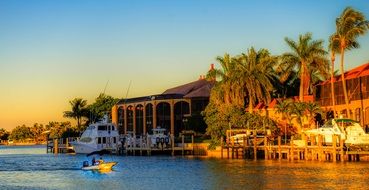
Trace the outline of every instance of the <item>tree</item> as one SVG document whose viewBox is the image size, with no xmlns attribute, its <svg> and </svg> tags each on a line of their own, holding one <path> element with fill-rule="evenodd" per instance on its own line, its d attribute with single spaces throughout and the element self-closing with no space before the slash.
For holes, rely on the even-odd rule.
<svg viewBox="0 0 369 190">
<path fill-rule="evenodd" d="M 33 138 L 33 135 L 30 129 L 30 128 L 25 125 L 21 125 L 23 126 L 18 126 L 12 130 L 11 135 L 10 134 L 9 139 L 15 140 L 18 141 L 25 141 L 26 139 Z"/>
<path fill-rule="evenodd" d="M 31 132 L 35 142 L 36 142 L 36 144 L 38 143 L 41 138 L 42 140 L 42 134 L 45 130 L 44 126 L 41 124 L 35 123 L 30 129 Z"/>
<path fill-rule="evenodd" d="M 238 68 L 233 79 L 233 84 L 237 84 L 240 88 L 238 97 L 243 106 L 243 102 L 245 95 L 248 97 L 249 111 L 251 114 L 253 111 L 253 105 L 257 102 L 263 102 L 267 104 L 271 101 L 271 93 L 273 89 L 272 80 L 275 75 L 274 67 L 277 62 L 277 57 L 270 55 L 269 51 L 265 49 L 261 49 L 257 52 L 252 46 L 246 54 L 242 54 L 237 60 L 240 64 L 237 64 Z"/>
<path fill-rule="evenodd" d="M 0 128 L 0 140 L 8 140 L 8 138 L 10 134 L 10 133 L 3 128 Z"/>
<path fill-rule="evenodd" d="M 317 114 L 323 114 L 323 112 L 321 108 L 317 103 L 313 102 L 308 102 L 305 104 L 305 108 L 308 113 L 308 119 L 310 124 L 313 123 L 315 122 L 313 121 Z"/>
<path fill-rule="evenodd" d="M 341 77 L 343 88 L 345 100 L 346 107 L 348 108 L 349 102 L 347 91 L 346 83 L 344 73 L 344 55 L 346 50 L 350 50 L 354 48 L 359 48 L 359 44 L 357 40 L 358 37 L 365 34 L 369 28 L 369 21 L 365 18 L 364 14 L 350 7 L 346 7 L 342 13 L 336 20 L 336 32 L 331 36 L 330 40 L 333 45 L 333 48 L 336 49 L 336 46 L 339 46 L 339 52 L 341 56 L 340 59 L 340 63 Z"/>
<path fill-rule="evenodd" d="M 296 42 L 289 38 L 285 38 L 286 43 L 290 47 L 292 51 L 282 55 L 282 60 L 281 67 L 285 72 L 286 76 L 290 74 L 292 70 L 297 69 L 300 78 L 299 99 L 302 102 L 304 95 L 309 95 L 309 89 L 311 82 L 311 75 L 316 71 L 324 75 L 328 72 L 328 68 L 329 66 L 328 61 L 325 56 L 327 53 L 323 47 L 323 40 L 312 40 L 312 33 L 308 33 L 299 36 L 299 40 Z M 286 78 L 283 75 L 282 78 Z"/>
<path fill-rule="evenodd" d="M 336 52 L 339 52 L 340 51 L 339 44 L 337 40 L 334 40 L 334 35 L 331 35 L 329 39 L 329 49 L 331 53 L 331 66 L 330 70 L 331 78 L 331 92 L 332 104 L 333 112 L 335 113 L 335 96 L 334 87 L 334 83 L 335 69 L 334 71 L 335 58 Z M 334 117 L 335 114 L 334 113 L 333 116 Z"/>
<path fill-rule="evenodd" d="M 282 116 L 282 120 L 288 121 L 286 122 L 285 123 L 285 127 L 284 132 L 285 136 L 284 138 L 286 144 L 287 140 L 287 126 L 289 126 L 291 125 L 292 115 L 291 117 L 291 112 L 290 107 L 291 109 L 291 103 L 292 105 L 293 101 L 292 99 L 288 99 L 284 100 L 278 100 L 278 102 L 276 106 L 276 113 L 280 113 Z"/>
<path fill-rule="evenodd" d="M 64 134 L 69 132 L 68 131 L 71 129 L 73 129 L 70 122 L 50 122 L 45 126 L 46 130 L 50 131 L 49 136 L 51 138 L 57 138 L 68 137 L 68 136 Z M 74 129 L 75 131 L 78 129 Z M 73 136 L 75 136 L 74 134 Z"/>
<path fill-rule="evenodd" d="M 88 110 L 86 106 L 87 105 L 87 101 L 82 99 L 83 98 L 76 98 L 70 101 L 71 108 L 72 107 L 71 111 L 65 111 L 64 113 L 64 117 L 76 119 L 77 121 L 77 128 L 80 129 L 81 127 L 81 120 L 82 118 L 87 116 L 88 114 Z"/>
<path fill-rule="evenodd" d="M 93 122 L 94 122 L 102 118 L 103 118 L 104 114 L 111 111 L 111 109 L 119 100 L 103 93 L 101 93 L 95 100 L 95 102 L 87 107 L 91 115 L 93 116 L 92 121 Z"/>
<path fill-rule="evenodd" d="M 237 96 L 237 92 L 238 88 L 234 89 L 232 88 L 236 85 L 232 84 L 232 83 L 234 75 L 236 68 L 236 63 L 235 59 L 230 56 L 230 55 L 226 53 L 223 57 L 219 56 L 216 58 L 217 62 L 221 65 L 221 69 L 214 69 L 209 71 L 206 76 L 208 80 L 212 80 L 213 81 L 217 79 L 221 79 L 220 80 L 216 85 L 218 101 L 220 101 L 223 103 L 229 104 L 233 104 L 234 102 L 232 101 L 237 101 L 234 96 Z"/>
</svg>

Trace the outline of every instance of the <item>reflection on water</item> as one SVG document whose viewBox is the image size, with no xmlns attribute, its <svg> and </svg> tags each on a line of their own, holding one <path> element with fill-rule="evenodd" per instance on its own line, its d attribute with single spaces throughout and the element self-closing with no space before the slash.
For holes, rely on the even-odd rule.
<svg viewBox="0 0 369 190">
<path fill-rule="evenodd" d="M 141 157 L 109 156 L 103 158 L 108 161 L 119 161 L 112 172 L 81 171 L 81 167 L 84 160 L 92 161 L 84 155 L 44 154 L 47 148 L 41 147 L 4 147 L 0 146 L 0 189 L 109 189 L 300 189 L 340 189 L 344 188 L 361 189 L 366 186 L 368 181 L 369 163 L 364 162 L 340 163 L 301 161 L 297 162 L 279 161 L 263 161 L 200 159 L 164 156 Z"/>
</svg>

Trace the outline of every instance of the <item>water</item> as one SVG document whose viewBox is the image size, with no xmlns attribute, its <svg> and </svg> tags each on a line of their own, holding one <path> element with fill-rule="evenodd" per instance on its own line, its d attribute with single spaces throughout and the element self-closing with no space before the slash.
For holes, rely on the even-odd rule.
<svg viewBox="0 0 369 190">
<path fill-rule="evenodd" d="M 128 189 L 254 189 L 359 189 L 366 188 L 369 180 L 369 162 L 354 162 L 338 163 L 302 161 L 297 162 L 279 161 L 256 161 L 238 160 L 202 159 L 162 156 L 141 157 L 125 156 L 103 156 L 106 161 L 112 160 L 120 162 L 115 167 L 114 171 L 107 173 L 88 171 L 82 171 L 80 168 L 84 160 L 92 160 L 83 155 L 45 154 L 46 148 L 42 146 L 22 147 L 8 147 L 0 146 L 0 189 Z"/>
</svg>

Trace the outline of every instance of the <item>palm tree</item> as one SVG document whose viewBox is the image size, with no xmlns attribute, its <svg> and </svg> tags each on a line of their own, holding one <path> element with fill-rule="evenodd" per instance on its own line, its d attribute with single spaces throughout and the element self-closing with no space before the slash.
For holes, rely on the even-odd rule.
<svg viewBox="0 0 369 190">
<path fill-rule="evenodd" d="M 209 80 L 215 80 L 220 77 L 220 84 L 217 84 L 218 88 L 217 92 L 220 98 L 227 104 L 232 104 L 233 97 L 232 96 L 234 93 L 232 87 L 232 85 L 230 79 L 232 78 L 236 68 L 234 59 L 228 54 L 226 52 L 223 57 L 219 56 L 216 59 L 219 63 L 221 65 L 221 69 L 215 69 L 211 70 L 207 73 L 206 78 Z"/>
<path fill-rule="evenodd" d="M 315 118 L 316 114 L 322 114 L 322 110 L 320 106 L 316 103 L 309 102 L 305 104 L 305 108 L 308 113 L 308 117 L 309 123 L 312 123 L 313 119 Z"/>
<path fill-rule="evenodd" d="M 271 92 L 273 89 L 272 81 L 275 75 L 274 67 L 277 62 L 277 57 L 270 55 L 269 51 L 265 49 L 261 49 L 257 52 L 252 46 L 246 54 L 242 54 L 238 59 L 239 64 L 237 64 L 238 68 L 234 78 L 233 84 L 237 84 L 238 87 L 240 87 L 238 97 L 243 103 L 245 95 L 248 97 L 249 111 L 251 114 L 253 111 L 253 107 L 254 103 L 259 102 L 269 103 L 271 99 Z"/>
<path fill-rule="evenodd" d="M 359 48 L 359 44 L 357 40 L 358 37 L 365 34 L 369 28 L 369 21 L 365 18 L 364 14 L 350 7 L 346 7 L 342 13 L 336 20 L 336 31 L 331 37 L 332 44 L 339 44 L 339 52 L 341 56 L 340 59 L 340 63 L 341 77 L 342 81 L 345 100 L 346 107 L 348 107 L 349 101 L 346 87 L 346 83 L 344 75 L 344 54 L 346 50 L 350 50 L 354 48 Z"/>
<path fill-rule="evenodd" d="M 311 74 L 316 71 L 320 72 L 322 74 L 327 73 L 328 61 L 325 56 L 327 53 L 323 47 L 323 40 L 312 40 L 312 33 L 307 33 L 299 36 L 299 40 L 296 42 L 289 38 L 285 38 L 286 43 L 290 47 L 292 51 L 282 55 L 282 61 L 281 66 L 288 76 L 293 69 L 297 68 L 300 77 L 299 100 L 302 101 L 304 96 L 309 94 L 309 89 L 311 81 Z M 286 78 L 284 75 L 282 78 Z"/>
<path fill-rule="evenodd" d="M 30 129 L 33 135 L 34 141 L 35 139 L 36 144 L 38 144 L 40 137 L 41 139 L 42 132 L 44 132 L 44 126 L 41 124 L 35 123 Z"/>
<path fill-rule="evenodd" d="M 227 53 L 225 53 L 223 57 L 219 56 L 216 59 L 219 63 L 220 64 L 222 69 L 218 69 L 214 68 L 213 70 L 209 70 L 209 71 L 206 76 L 207 79 L 213 79 L 220 78 L 220 81 L 227 80 L 231 75 L 235 68 L 235 64 L 233 61 L 232 57 Z"/>
<path fill-rule="evenodd" d="M 335 96 L 334 87 L 334 83 L 335 69 L 334 71 L 335 58 L 336 52 L 339 52 L 339 44 L 337 40 L 334 40 L 334 35 L 331 35 L 329 39 L 329 49 L 331 53 L 331 70 L 330 68 L 331 74 L 331 91 L 332 105 L 333 111 L 334 113 L 336 112 L 335 107 Z M 332 114 L 334 115 L 336 114 Z"/>
<path fill-rule="evenodd" d="M 72 110 L 70 111 L 65 111 L 64 113 L 64 117 L 76 119 L 77 121 L 77 127 L 80 131 L 81 122 L 81 119 L 86 116 L 88 111 L 87 108 L 87 101 L 82 99 L 83 98 L 75 98 L 69 102 L 72 108 Z"/>
<path fill-rule="evenodd" d="M 280 113 L 282 115 L 282 119 L 285 120 L 287 120 L 287 122 L 285 122 L 285 132 L 284 130 L 285 136 L 285 144 L 287 141 L 287 125 L 290 125 L 291 121 L 291 117 L 290 113 L 291 113 L 290 107 L 291 109 L 291 104 L 293 104 L 293 101 L 291 99 L 287 99 L 285 100 L 278 100 L 278 102 L 276 106 L 276 113 Z"/>
<path fill-rule="evenodd" d="M 302 121 L 302 117 L 303 119 L 306 109 L 306 104 L 303 102 L 292 102 L 294 103 L 290 104 L 290 110 L 289 108 L 290 113 L 289 114 L 294 117 L 291 118 L 295 118 L 297 120 L 298 126 L 297 131 L 299 134 L 302 130 L 303 126 Z"/>
</svg>

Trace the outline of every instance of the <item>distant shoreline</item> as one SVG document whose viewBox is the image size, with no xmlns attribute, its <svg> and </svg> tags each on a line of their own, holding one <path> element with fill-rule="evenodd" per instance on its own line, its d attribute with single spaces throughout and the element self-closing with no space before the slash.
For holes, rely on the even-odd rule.
<svg viewBox="0 0 369 190">
<path fill-rule="evenodd" d="M 0 145 L 5 146 L 27 146 L 42 145 L 46 145 L 46 141 L 45 143 L 18 143 L 4 144 L 0 144 Z"/>
</svg>

